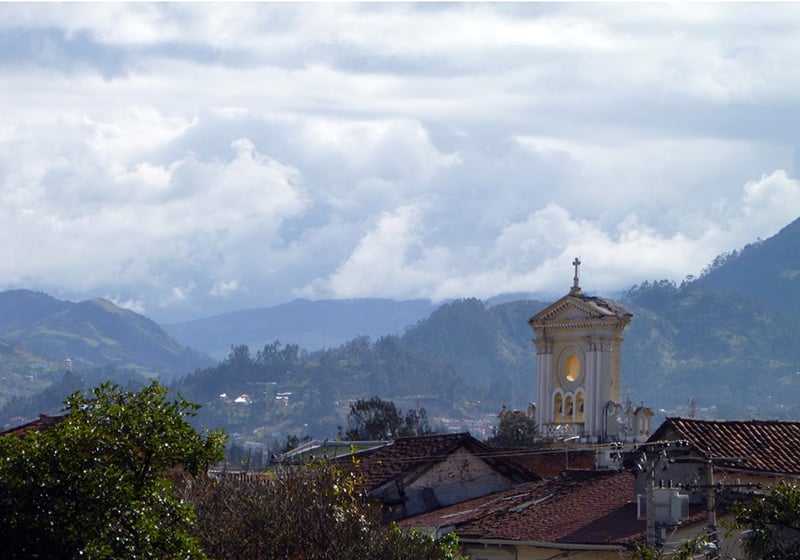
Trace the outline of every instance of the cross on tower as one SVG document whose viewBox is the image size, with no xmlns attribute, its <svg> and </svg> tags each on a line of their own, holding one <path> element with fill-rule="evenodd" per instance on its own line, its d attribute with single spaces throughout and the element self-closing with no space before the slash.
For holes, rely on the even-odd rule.
<svg viewBox="0 0 800 560">
<path fill-rule="evenodd" d="M 570 295 L 577 295 L 581 293 L 581 289 L 579 285 L 579 268 L 581 264 L 580 258 L 576 257 L 572 263 L 575 268 L 575 274 L 573 280 L 573 285 L 570 291 Z"/>
</svg>

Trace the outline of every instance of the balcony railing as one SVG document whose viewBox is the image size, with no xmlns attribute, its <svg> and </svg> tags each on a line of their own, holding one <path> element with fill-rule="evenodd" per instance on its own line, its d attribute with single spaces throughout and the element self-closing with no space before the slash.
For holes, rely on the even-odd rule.
<svg viewBox="0 0 800 560">
<path fill-rule="evenodd" d="M 577 436 L 583 436 L 584 432 L 584 422 L 563 422 L 561 423 L 545 423 L 540 429 L 542 437 L 546 439 L 559 439 L 564 437 Z"/>
</svg>

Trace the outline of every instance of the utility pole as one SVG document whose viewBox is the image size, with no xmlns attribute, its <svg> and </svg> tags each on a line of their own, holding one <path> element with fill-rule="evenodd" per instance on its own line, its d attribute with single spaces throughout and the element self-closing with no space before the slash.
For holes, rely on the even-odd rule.
<svg viewBox="0 0 800 560">
<path fill-rule="evenodd" d="M 648 547 L 656 547 L 660 548 L 661 545 L 656 526 L 655 511 L 655 501 L 654 497 L 655 487 L 655 463 L 647 472 L 646 495 L 646 504 L 647 544 Z"/>
<path fill-rule="evenodd" d="M 716 499 L 714 485 L 714 473 L 713 462 L 709 451 L 709 458 L 706 462 L 706 481 L 707 489 L 706 500 L 708 528 L 710 539 L 714 545 L 718 545 L 718 540 L 716 516 Z"/>
<path fill-rule="evenodd" d="M 688 441 L 659 441 L 645 444 L 639 449 L 643 449 L 636 463 L 639 471 L 646 475 L 645 492 L 647 539 L 647 547 L 655 547 L 660 549 L 663 544 L 662 530 L 665 520 L 668 525 L 674 521 L 667 519 L 662 519 L 660 523 L 656 516 L 655 492 L 656 470 L 661 466 L 662 462 L 671 462 L 670 456 L 673 452 L 678 451 L 685 453 L 688 447 Z"/>
<path fill-rule="evenodd" d="M 646 494 L 645 498 L 646 504 L 646 541 L 648 547 L 656 547 L 660 548 L 662 544 L 656 521 L 655 508 L 655 472 L 662 459 L 666 459 L 666 448 L 669 444 L 665 443 L 662 448 L 653 447 L 652 451 L 650 450 L 642 452 L 637 462 L 637 466 L 640 471 L 646 475 L 646 481 L 645 488 Z"/>
<path fill-rule="evenodd" d="M 713 457 L 710 449 L 707 449 L 704 458 L 695 458 L 691 457 L 675 460 L 679 463 L 702 463 L 705 468 L 705 484 L 687 484 L 682 487 L 689 492 L 694 491 L 705 490 L 707 518 L 707 542 L 709 546 L 709 551 L 706 558 L 719 558 L 718 552 L 719 540 L 716 511 L 717 495 L 725 490 L 744 488 L 761 488 L 761 483 L 733 483 L 715 482 L 714 473 L 714 464 L 719 463 L 723 464 L 744 463 L 746 458 L 740 457 Z"/>
</svg>

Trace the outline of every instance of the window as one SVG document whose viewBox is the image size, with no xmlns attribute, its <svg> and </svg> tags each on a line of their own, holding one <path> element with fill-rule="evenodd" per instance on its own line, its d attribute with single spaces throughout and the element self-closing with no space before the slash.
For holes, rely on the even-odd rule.
<svg viewBox="0 0 800 560">
<path fill-rule="evenodd" d="M 566 379 L 571 382 L 574 382 L 578 380 L 580 373 L 580 359 L 576 355 L 572 355 L 567 358 L 565 363 L 564 370 L 564 374 Z"/>
<path fill-rule="evenodd" d="M 563 397 L 562 397 L 561 393 L 556 393 L 554 397 L 554 422 L 559 423 L 564 421 Z"/>
</svg>

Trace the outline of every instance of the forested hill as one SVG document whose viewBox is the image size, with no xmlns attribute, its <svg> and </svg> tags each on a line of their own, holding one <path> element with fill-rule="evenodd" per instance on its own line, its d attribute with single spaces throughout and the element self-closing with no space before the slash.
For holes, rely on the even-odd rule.
<svg viewBox="0 0 800 560">
<path fill-rule="evenodd" d="M 774 309 L 782 312 L 789 316 L 800 317 L 800 217 L 769 239 L 752 243 L 739 250 L 719 256 L 715 261 L 696 283 L 715 291 L 725 293 L 740 294 L 752 299 L 764 302 Z"/>
<path fill-rule="evenodd" d="M 224 426 L 231 434 L 291 433 L 303 426 L 316 437 L 333 437 L 344 423 L 349 401 L 377 395 L 407 409 L 422 405 L 431 415 L 463 420 L 462 429 L 469 429 L 469 421 L 486 415 L 494 416 L 501 407 L 524 408 L 533 398 L 535 353 L 527 320 L 544 303 L 525 301 L 489 306 L 476 299 L 462 299 L 442 305 L 428 317 L 407 328 L 403 335 L 389 335 L 373 340 L 367 337 L 358 337 L 336 348 L 307 353 L 294 344 L 273 343 L 252 350 L 246 345 L 236 346 L 219 366 L 191 374 L 172 385 L 173 389 L 191 400 L 204 403 L 197 420 L 203 426 Z M 236 399 L 249 403 L 236 406 Z"/>
<path fill-rule="evenodd" d="M 160 376 L 163 380 L 214 363 L 208 358 L 179 344 L 154 322 L 143 316 L 121 308 L 106 300 L 94 299 L 76 303 L 58 300 L 44 293 L 25 290 L 0 291 L 0 402 L 16 395 L 24 395 L 32 389 L 40 389 L 59 379 L 66 369 L 83 370 L 113 365 L 122 370 L 131 370 L 146 376 Z"/>
<path fill-rule="evenodd" d="M 624 383 L 631 385 L 650 402 L 674 403 L 692 397 L 705 406 L 716 405 L 715 416 L 726 418 L 800 418 L 800 252 L 800 222 L 799 218 L 767 240 L 760 240 L 731 253 L 718 256 L 697 279 L 690 278 L 679 285 L 664 280 L 644 283 L 629 290 L 624 302 L 636 316 L 627 331 L 623 362 Z"/>
<path fill-rule="evenodd" d="M 374 341 L 362 336 L 334 349 L 305 353 L 296 346 L 275 343 L 252 352 L 245 346 L 237 347 L 221 365 L 186 377 L 173 388 L 206 405 L 199 418 L 205 426 L 223 425 L 233 434 L 308 432 L 316 437 L 333 437 L 345 421 L 348 401 L 377 395 L 407 409 L 422 404 L 431 415 L 463 419 L 463 429 L 469 429 L 469 420 L 496 413 L 501 407 L 522 408 L 535 399 L 535 350 L 528 318 L 546 306 L 546 302 L 520 301 L 490 306 L 476 299 L 461 299 L 442 305 L 427 318 L 408 328 L 402 336 L 386 336 Z M 762 302 L 716 293 L 691 282 L 680 286 L 662 280 L 633 288 L 621 303 L 635 315 L 626 331 L 622 352 L 624 394 L 634 402 L 674 412 L 694 397 L 704 416 L 733 418 L 800 418 L 800 349 L 796 343 L 797 326 Z M 233 406 L 230 401 L 243 393 L 253 400 L 249 406 Z"/>
<path fill-rule="evenodd" d="M 629 291 L 624 304 L 635 316 L 626 332 L 623 354 L 623 383 L 633 389 L 636 398 L 663 407 L 675 407 L 693 398 L 703 407 L 715 406 L 714 416 L 721 418 L 800 418 L 800 348 L 798 337 L 800 323 L 763 302 L 738 295 L 719 293 L 697 283 L 674 284 L 662 281 L 643 285 Z"/>
</svg>

